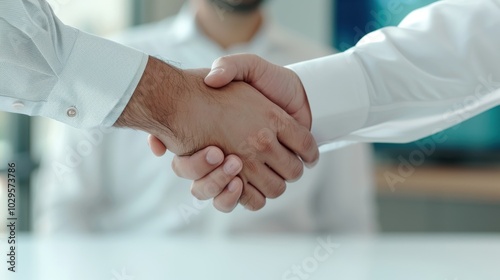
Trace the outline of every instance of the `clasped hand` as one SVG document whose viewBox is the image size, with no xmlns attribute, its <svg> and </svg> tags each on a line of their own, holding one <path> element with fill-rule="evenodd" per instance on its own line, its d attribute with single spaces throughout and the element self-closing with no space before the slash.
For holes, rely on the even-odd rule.
<svg viewBox="0 0 500 280">
<path fill-rule="evenodd" d="M 203 79 L 208 87 L 203 89 L 207 95 L 204 99 L 192 99 L 188 110 L 178 114 L 176 118 L 184 118 L 194 126 L 177 127 L 178 142 L 149 135 L 149 143 L 152 150 L 157 156 L 163 155 L 167 148 L 177 154 L 172 163 L 172 168 L 177 175 L 184 178 L 194 180 L 191 191 L 196 198 L 203 200 L 214 198 L 213 203 L 219 211 L 230 212 L 235 208 L 238 202 L 248 209 L 257 210 L 264 206 L 267 198 L 276 198 L 284 192 L 286 187 L 285 181 L 294 181 L 301 177 L 304 163 L 309 166 L 318 161 L 319 153 L 315 140 L 310 132 L 311 124 L 311 115 L 307 98 L 300 80 L 293 71 L 270 63 L 254 55 L 234 55 L 221 58 L 214 62 L 211 72 L 205 77 L 206 72 L 198 70 L 185 70 L 189 79 Z M 198 135 L 203 135 L 204 139 L 200 141 Z"/>
</svg>

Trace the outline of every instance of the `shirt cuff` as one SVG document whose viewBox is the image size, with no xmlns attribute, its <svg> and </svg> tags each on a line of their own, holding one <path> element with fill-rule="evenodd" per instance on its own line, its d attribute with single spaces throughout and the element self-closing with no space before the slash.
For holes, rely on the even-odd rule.
<svg viewBox="0 0 500 280">
<path fill-rule="evenodd" d="M 352 53 L 346 52 L 330 56 L 316 59 L 287 66 L 298 75 L 301 80 L 307 94 L 312 116 L 312 132 L 319 146 L 328 144 L 337 139 L 361 128 L 365 125 L 368 116 L 369 104 L 369 99 L 366 82 L 361 68 L 359 64 Z"/>
<path fill-rule="evenodd" d="M 71 53 L 66 62 L 63 70 L 60 74 L 58 82 L 52 90 L 47 101 L 40 109 L 40 115 L 52 118 L 77 128 L 86 128 L 100 126 L 112 126 L 126 106 L 141 78 L 147 63 L 148 55 L 125 46 L 83 32 L 79 32 Z"/>
</svg>

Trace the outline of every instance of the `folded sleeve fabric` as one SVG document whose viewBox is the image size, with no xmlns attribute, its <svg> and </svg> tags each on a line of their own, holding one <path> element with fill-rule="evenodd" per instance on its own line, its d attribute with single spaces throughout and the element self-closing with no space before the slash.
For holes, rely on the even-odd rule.
<svg viewBox="0 0 500 280">
<path fill-rule="evenodd" d="M 344 53 L 288 66 L 299 75 L 307 92 L 313 116 L 313 132 L 319 144 L 333 148 L 347 142 L 406 142 L 416 140 L 445 129 L 500 104 L 500 0 L 444 0 L 415 11 L 406 17 L 398 27 L 387 27 L 366 35 L 356 46 Z"/>
<path fill-rule="evenodd" d="M 48 4 L 43 0 L 10 0 L 0 2 L 0 110 L 30 115 L 38 115 L 54 119 L 78 128 L 113 125 L 127 104 L 144 71 L 147 61 L 147 55 L 135 50 L 83 32 L 65 25 L 56 17 Z"/>
</svg>

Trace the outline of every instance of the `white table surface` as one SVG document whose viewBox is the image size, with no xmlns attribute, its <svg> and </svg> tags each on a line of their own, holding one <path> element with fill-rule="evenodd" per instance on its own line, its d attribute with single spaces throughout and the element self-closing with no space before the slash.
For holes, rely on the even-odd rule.
<svg viewBox="0 0 500 280">
<path fill-rule="evenodd" d="M 244 279 L 282 279 L 299 280 L 308 279 L 389 280 L 393 279 L 412 280 L 500 280 L 500 235 L 390 235 L 376 237 L 371 239 L 351 237 L 320 237 L 325 241 L 329 239 L 339 246 L 329 252 L 322 248 L 316 237 L 243 237 L 227 239 L 202 239 L 191 237 L 180 237 L 174 238 L 143 236 L 91 236 L 40 238 L 18 235 L 17 270 L 15 274 L 6 271 L 6 240 L 2 238 L 0 247 L 2 256 L 0 279 L 24 279 L 114 280 L 187 279 Z M 292 272 L 294 265 L 299 268 L 302 274 Z"/>
</svg>

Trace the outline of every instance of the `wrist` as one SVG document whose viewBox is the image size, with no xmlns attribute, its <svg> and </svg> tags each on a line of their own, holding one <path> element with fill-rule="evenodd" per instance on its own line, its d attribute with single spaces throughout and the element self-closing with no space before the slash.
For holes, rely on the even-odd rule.
<svg viewBox="0 0 500 280">
<path fill-rule="evenodd" d="M 182 71 L 171 66 L 153 57 L 149 57 L 146 68 L 130 100 L 114 125 L 117 127 L 126 127 L 145 131 L 151 134 L 156 135 L 167 133 L 169 136 L 173 136 L 172 128 L 175 118 L 177 107 L 174 103 L 179 99 L 174 96 L 179 95 L 179 89 L 182 82 Z"/>
<path fill-rule="evenodd" d="M 206 124 L 207 114 L 205 114 L 213 101 L 207 87 L 203 84 L 203 78 L 208 70 L 182 70 L 169 65 L 153 57 L 149 57 L 148 63 L 143 75 L 128 104 L 115 124 L 116 127 L 126 127 L 141 130 L 149 133 L 159 138 L 168 149 L 178 155 L 185 155 L 193 153 L 200 145 L 199 141 L 206 140 L 194 136 L 193 131 L 202 135 L 208 135 Z"/>
</svg>

